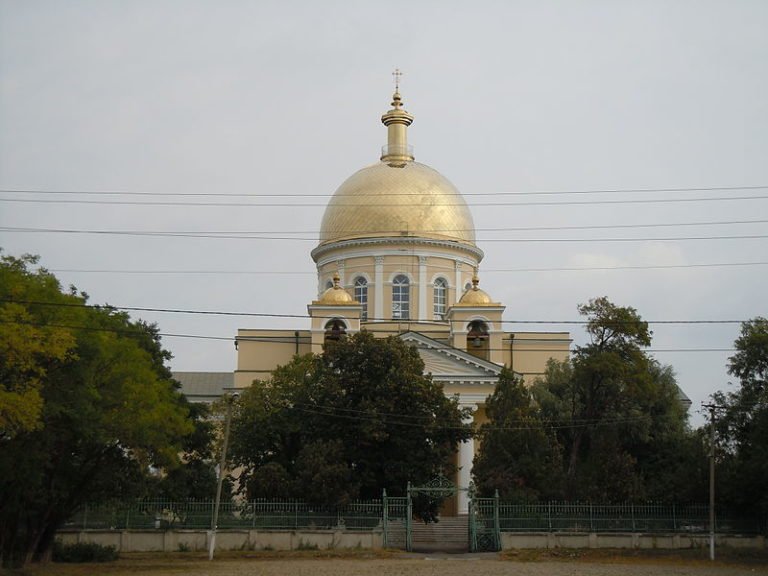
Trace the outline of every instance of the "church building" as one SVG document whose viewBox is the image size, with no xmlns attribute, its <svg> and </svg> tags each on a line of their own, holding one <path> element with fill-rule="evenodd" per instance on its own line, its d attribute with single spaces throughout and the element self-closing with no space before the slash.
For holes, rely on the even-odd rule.
<svg viewBox="0 0 768 576">
<path fill-rule="evenodd" d="M 381 118 L 388 136 L 379 161 L 359 170 L 342 183 L 329 202 L 320 226 L 319 243 L 311 252 L 317 271 L 317 299 L 308 304 L 309 326 L 297 330 L 239 329 L 236 338 L 237 366 L 233 379 L 231 374 L 175 373 L 190 400 L 209 401 L 228 390 L 248 387 L 256 380 L 266 380 L 277 366 L 288 363 L 295 354 L 322 353 L 325 342 L 364 330 L 381 337 L 396 335 L 417 349 L 424 362 L 426 372 L 443 385 L 446 396 L 458 395 L 461 405 L 470 407 L 477 426 L 485 421 L 484 402 L 492 392 L 504 364 L 530 383 L 543 372 L 548 359 L 566 360 L 571 340 L 568 332 L 506 332 L 502 319 L 505 306 L 481 289 L 478 272 L 484 253 L 477 245 L 473 217 L 462 195 L 441 173 L 416 161 L 406 133 L 415 118 L 405 110 L 397 87 L 390 108 Z M 473 440 L 460 445 L 457 457 L 458 474 L 454 481 L 458 487 L 468 487 L 475 448 Z M 461 491 L 457 504 L 457 513 L 467 513 L 466 492 Z"/>
</svg>

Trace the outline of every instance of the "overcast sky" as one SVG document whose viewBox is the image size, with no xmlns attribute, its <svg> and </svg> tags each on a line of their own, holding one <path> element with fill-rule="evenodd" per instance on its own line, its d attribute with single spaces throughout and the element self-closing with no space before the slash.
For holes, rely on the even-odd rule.
<svg viewBox="0 0 768 576">
<path fill-rule="evenodd" d="M 0 0 L 0 245 L 8 254 L 36 253 L 62 280 L 90 293 L 92 302 L 126 306 L 302 315 L 317 292 L 311 251 L 328 197 L 354 171 L 377 160 L 387 133 L 378 118 L 390 105 L 393 68 L 404 70 L 401 89 L 406 109 L 416 117 L 408 135 L 417 159 L 440 171 L 467 196 L 486 258 L 481 267 L 481 286 L 506 305 L 505 320 L 577 320 L 576 305 L 604 294 L 617 304 L 634 306 L 646 320 L 741 320 L 767 314 L 768 267 L 768 1 L 547 1 L 453 2 L 102 0 Z M 701 423 L 700 403 L 716 390 L 728 387 L 727 351 L 678 351 L 682 349 L 731 349 L 738 324 L 653 324 L 655 357 L 675 367 L 680 385 L 693 401 L 693 423 Z M 167 333 L 232 338 L 240 327 L 308 328 L 308 320 L 137 312 Z M 175 370 L 228 371 L 236 366 L 232 341 L 165 337 Z M 17 228 L 95 231 L 227 233 L 239 239 L 21 231 Z M 569 324 L 506 324 L 510 330 L 571 330 L 576 343 L 584 342 L 583 329 Z M 254 233 L 291 240 L 242 238 Z M 90 194 L 31 194 L 12 190 Z"/>
</svg>

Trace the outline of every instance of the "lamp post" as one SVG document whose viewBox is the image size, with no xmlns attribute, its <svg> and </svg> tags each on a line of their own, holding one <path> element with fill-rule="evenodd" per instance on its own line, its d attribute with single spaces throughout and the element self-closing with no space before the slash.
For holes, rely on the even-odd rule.
<svg viewBox="0 0 768 576">
<path fill-rule="evenodd" d="M 209 541 L 209 560 L 213 560 L 215 547 L 215 543 L 221 496 L 222 488 L 226 467 L 226 460 L 229 437 L 232 409 L 232 405 L 239 397 L 238 393 L 225 396 L 226 404 L 225 427 L 221 457 L 220 461 L 216 495 L 211 525 L 211 533 Z"/>
</svg>

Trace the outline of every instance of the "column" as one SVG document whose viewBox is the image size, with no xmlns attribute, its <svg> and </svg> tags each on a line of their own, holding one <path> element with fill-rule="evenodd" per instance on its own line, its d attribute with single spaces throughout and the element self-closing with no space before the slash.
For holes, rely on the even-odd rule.
<svg viewBox="0 0 768 576">
<path fill-rule="evenodd" d="M 468 489 L 471 481 L 471 472 L 475 454 L 474 437 L 468 440 L 459 444 L 459 460 L 458 483 L 459 492 L 458 493 L 458 509 L 457 511 L 459 515 L 468 514 L 469 510 L 469 501 L 467 489 Z M 470 415 L 464 420 L 464 424 L 474 422 L 474 413 L 477 409 L 477 404 L 460 404 L 461 408 L 469 407 L 471 411 Z"/>
<path fill-rule="evenodd" d="M 418 297 L 419 307 L 418 318 L 421 322 L 429 319 L 427 312 L 427 272 L 426 268 L 427 256 L 418 256 L 419 268 L 419 288 Z"/>
<path fill-rule="evenodd" d="M 458 303 L 464 291 L 462 283 L 461 273 L 462 263 L 456 260 L 455 265 L 455 302 Z"/>
<path fill-rule="evenodd" d="M 340 284 L 343 288 L 346 284 L 345 273 L 345 260 L 340 258 L 337 262 L 337 269 L 340 280 Z"/>
<path fill-rule="evenodd" d="M 374 303 L 374 320 L 379 321 L 384 319 L 384 311 L 383 307 L 385 286 L 384 285 L 384 256 L 377 256 L 374 258 L 375 264 L 375 276 L 374 280 L 375 284 Z"/>
</svg>

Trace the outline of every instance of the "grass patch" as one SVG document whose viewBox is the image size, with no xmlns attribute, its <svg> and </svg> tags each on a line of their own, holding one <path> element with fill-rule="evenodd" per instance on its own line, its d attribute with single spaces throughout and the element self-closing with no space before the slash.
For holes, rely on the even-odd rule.
<svg viewBox="0 0 768 576">
<path fill-rule="evenodd" d="M 118 553 L 116 548 L 112 546 L 106 546 L 95 543 L 82 543 L 64 544 L 56 542 L 53 549 L 52 558 L 53 562 L 68 563 L 95 563 L 111 562 L 118 559 Z"/>
</svg>

